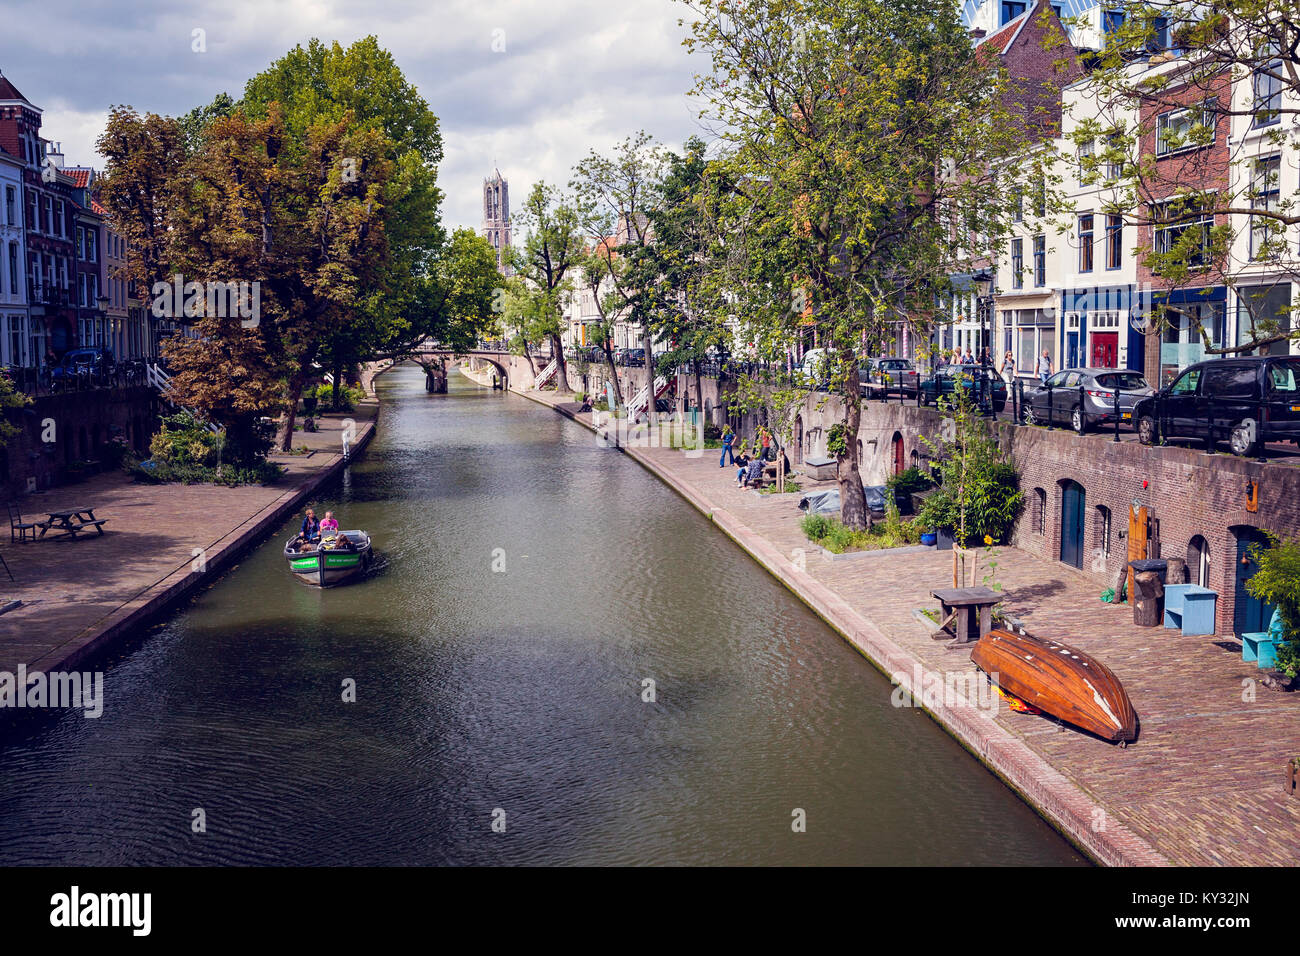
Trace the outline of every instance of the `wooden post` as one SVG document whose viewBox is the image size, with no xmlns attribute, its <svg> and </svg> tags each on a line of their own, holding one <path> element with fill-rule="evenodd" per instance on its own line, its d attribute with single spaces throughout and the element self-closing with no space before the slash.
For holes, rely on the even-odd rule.
<svg viewBox="0 0 1300 956">
<path fill-rule="evenodd" d="M 1162 623 L 1162 605 L 1163 589 L 1158 572 L 1152 571 L 1143 571 L 1135 574 L 1134 609 L 1134 623 L 1139 626 L 1153 627 Z"/>
</svg>

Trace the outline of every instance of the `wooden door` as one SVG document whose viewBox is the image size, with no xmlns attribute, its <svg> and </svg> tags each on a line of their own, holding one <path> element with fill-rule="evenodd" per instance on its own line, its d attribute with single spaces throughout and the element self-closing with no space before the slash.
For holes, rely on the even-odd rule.
<svg viewBox="0 0 1300 956">
<path fill-rule="evenodd" d="M 1130 505 L 1128 533 L 1127 537 L 1128 547 L 1127 555 L 1128 561 L 1142 560 L 1146 558 L 1149 525 L 1148 516 L 1148 509 L 1144 506 L 1134 507 Z M 1127 577 L 1127 593 L 1131 602 L 1133 593 L 1133 570 L 1130 566 Z"/>
<path fill-rule="evenodd" d="M 1118 346 L 1118 332 L 1094 332 L 1092 336 L 1092 347 L 1091 366 L 1099 368 L 1117 368 Z"/>
<path fill-rule="evenodd" d="M 1251 527 L 1233 528 L 1236 539 L 1236 575 L 1233 630 L 1237 634 L 1266 631 L 1275 607 L 1250 595 L 1245 585 L 1258 569 L 1258 563 L 1250 554 L 1252 545 L 1269 546 L 1268 538 L 1258 529 Z"/>
<path fill-rule="evenodd" d="M 1060 561 L 1081 569 L 1083 562 L 1083 545 L 1085 502 L 1085 489 L 1076 482 L 1070 482 L 1064 487 L 1061 520 L 1061 536 Z"/>
<path fill-rule="evenodd" d="M 901 435 L 895 434 L 893 441 L 894 475 L 902 474 L 905 469 L 905 465 L 904 442 Z"/>
</svg>

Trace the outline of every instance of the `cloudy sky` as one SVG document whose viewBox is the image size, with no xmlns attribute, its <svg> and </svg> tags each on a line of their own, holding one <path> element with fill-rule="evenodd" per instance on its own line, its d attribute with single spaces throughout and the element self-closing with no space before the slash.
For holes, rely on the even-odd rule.
<svg viewBox="0 0 1300 956">
<path fill-rule="evenodd" d="M 128 104 L 140 110 L 178 115 L 224 91 L 238 98 L 245 81 L 287 50 L 314 37 L 345 44 L 373 32 L 440 117 L 446 153 L 439 180 L 445 192 L 444 216 L 449 225 L 480 226 L 482 180 L 496 164 L 510 183 L 515 206 L 533 180 L 567 183 L 571 167 L 592 148 L 604 151 L 641 127 L 674 149 L 699 127 L 686 93 L 705 58 L 688 55 L 679 43 L 687 30 L 676 23 L 690 11 L 672 0 L 161 0 L 6 0 L 0 44 L 0 70 L 44 113 L 43 135 L 62 143 L 69 164 L 103 166 L 93 146 L 111 104 Z M 206 52 L 193 51 L 195 30 L 203 30 Z"/>
</svg>

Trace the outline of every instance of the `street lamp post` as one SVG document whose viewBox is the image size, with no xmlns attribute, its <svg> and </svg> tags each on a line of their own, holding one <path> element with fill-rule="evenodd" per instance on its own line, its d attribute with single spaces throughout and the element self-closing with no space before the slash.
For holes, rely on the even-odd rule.
<svg viewBox="0 0 1300 956">
<path fill-rule="evenodd" d="M 972 276 L 978 297 L 977 304 L 980 326 L 980 393 L 984 399 L 984 415 L 992 415 L 992 396 L 989 387 L 989 375 L 987 333 L 986 329 L 992 304 L 992 276 L 987 272 L 982 270 Z"/>
</svg>

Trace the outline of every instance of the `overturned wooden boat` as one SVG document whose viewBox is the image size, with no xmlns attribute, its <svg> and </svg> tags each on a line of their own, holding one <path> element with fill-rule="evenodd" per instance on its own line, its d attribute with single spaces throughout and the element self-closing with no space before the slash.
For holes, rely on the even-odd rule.
<svg viewBox="0 0 1300 956">
<path fill-rule="evenodd" d="M 1122 685 L 1109 668 L 1084 652 L 1056 641 L 995 629 L 978 640 L 970 659 L 1003 690 L 1048 715 L 1123 746 L 1137 737 L 1137 716 Z"/>
<path fill-rule="evenodd" d="M 360 576 L 369 568 L 372 558 L 372 547 L 369 535 L 358 529 L 324 534 L 313 550 L 305 551 L 295 549 L 297 537 L 290 539 L 283 551 L 291 572 L 306 583 L 322 587 L 332 586 Z"/>
</svg>

